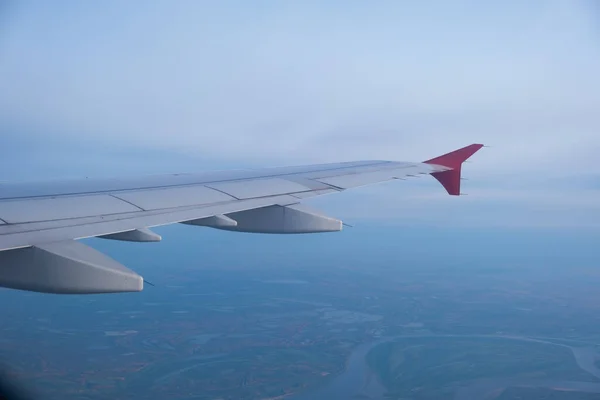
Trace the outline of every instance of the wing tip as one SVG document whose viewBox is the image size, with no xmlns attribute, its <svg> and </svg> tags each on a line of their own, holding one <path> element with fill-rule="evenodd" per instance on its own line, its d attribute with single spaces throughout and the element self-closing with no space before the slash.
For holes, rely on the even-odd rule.
<svg viewBox="0 0 600 400">
<path fill-rule="evenodd" d="M 448 170 L 430 173 L 434 178 L 439 181 L 446 190 L 449 195 L 457 196 L 461 195 L 460 191 L 461 181 L 461 167 L 463 162 L 464 162 L 483 147 L 485 147 L 483 144 L 475 143 L 445 154 L 423 162 L 423 163 L 438 165 L 449 168 Z"/>
<path fill-rule="evenodd" d="M 443 166 L 455 169 L 459 167 L 464 162 L 483 147 L 485 146 L 482 144 L 475 143 L 431 159 L 423 162 L 429 164 L 434 164 Z"/>
</svg>

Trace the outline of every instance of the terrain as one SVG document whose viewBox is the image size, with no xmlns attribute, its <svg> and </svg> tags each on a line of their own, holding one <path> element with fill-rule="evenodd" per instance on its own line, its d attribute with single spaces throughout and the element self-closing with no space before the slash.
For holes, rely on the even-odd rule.
<svg viewBox="0 0 600 400">
<path fill-rule="evenodd" d="M 252 238 L 211 231 L 194 238 L 162 243 L 163 247 L 124 246 L 95 239 L 92 244 L 137 267 L 151 283 L 142 293 L 92 296 L 55 296 L 7 290 L 1 292 L 0 358 L 7 363 L 13 377 L 31 388 L 43 399 L 165 398 L 178 399 L 316 399 L 324 398 L 449 399 L 587 399 L 600 395 L 600 372 L 596 350 L 600 341 L 600 314 L 599 273 L 592 253 L 575 258 L 509 258 L 465 256 L 441 263 L 439 252 L 428 253 L 426 246 L 400 252 L 394 243 L 364 243 L 362 249 L 335 238 L 325 246 L 315 238 L 301 239 L 299 244 L 287 239 Z M 349 236 L 350 244 L 359 242 L 361 237 Z M 314 250 L 305 253 L 298 245 Z M 339 260 L 342 249 L 347 256 Z"/>
</svg>

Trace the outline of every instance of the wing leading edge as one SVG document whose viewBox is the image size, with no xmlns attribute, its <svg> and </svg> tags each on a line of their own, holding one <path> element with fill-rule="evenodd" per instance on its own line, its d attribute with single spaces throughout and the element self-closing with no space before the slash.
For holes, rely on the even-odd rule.
<svg viewBox="0 0 600 400">
<path fill-rule="evenodd" d="M 342 230 L 342 221 L 322 215 L 300 204 L 303 199 L 333 193 L 360 186 L 429 174 L 438 180 L 450 195 L 460 195 L 461 164 L 483 146 L 475 144 L 420 163 L 382 161 L 367 161 L 241 171 L 224 171 L 200 174 L 180 174 L 119 180 L 57 182 L 34 185 L 0 184 L 0 287 L 51 293 L 105 293 L 142 291 L 144 279 L 116 261 L 77 241 L 82 238 L 93 237 L 124 241 L 151 242 L 160 241 L 161 237 L 148 228 L 155 226 L 177 223 L 241 232 L 287 234 L 333 232 Z"/>
</svg>

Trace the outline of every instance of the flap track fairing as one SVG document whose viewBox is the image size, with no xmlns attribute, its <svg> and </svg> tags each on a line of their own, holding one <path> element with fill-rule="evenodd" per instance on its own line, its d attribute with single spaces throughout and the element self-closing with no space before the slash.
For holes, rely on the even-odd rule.
<svg viewBox="0 0 600 400">
<path fill-rule="evenodd" d="M 121 292 L 140 292 L 143 288 L 143 278 L 107 256 L 82 243 L 75 241 L 66 241 L 34 246 L 0 252 L 0 286 L 10 288 L 49 293 L 74 294 L 112 293 Z"/>
</svg>

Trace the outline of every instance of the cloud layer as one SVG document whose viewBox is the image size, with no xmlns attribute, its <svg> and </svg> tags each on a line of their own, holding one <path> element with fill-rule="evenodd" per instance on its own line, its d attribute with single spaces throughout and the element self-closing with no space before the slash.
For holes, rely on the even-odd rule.
<svg viewBox="0 0 600 400">
<path fill-rule="evenodd" d="M 75 142 L 104 143 L 104 148 L 137 148 L 209 158 L 222 165 L 241 161 L 266 165 L 378 158 L 419 161 L 476 141 L 494 146 L 478 155 L 468 173 L 475 180 L 469 192 L 486 191 L 478 200 L 465 200 L 461 204 L 486 207 L 508 196 L 523 207 L 534 199 L 542 203 L 554 195 L 563 211 L 573 206 L 587 210 L 587 221 L 600 217 L 594 203 L 568 199 L 595 196 L 592 183 L 600 173 L 597 157 L 600 147 L 600 57 L 598 12 L 590 2 L 539 1 L 490 3 L 429 1 L 412 4 L 397 2 L 257 2 L 227 1 L 215 3 L 190 1 L 146 3 L 107 1 L 100 3 L 65 2 L 58 6 L 37 2 L 19 2 L 7 8 L 4 27 L 0 34 L 0 125 L 6 133 L 4 146 L 10 148 L 14 134 L 57 145 Z M 440 191 L 433 182 L 405 201 L 421 204 L 429 201 L 419 197 Z M 562 186 L 578 194 L 557 193 Z M 437 199 L 447 205 L 442 192 Z"/>
</svg>

